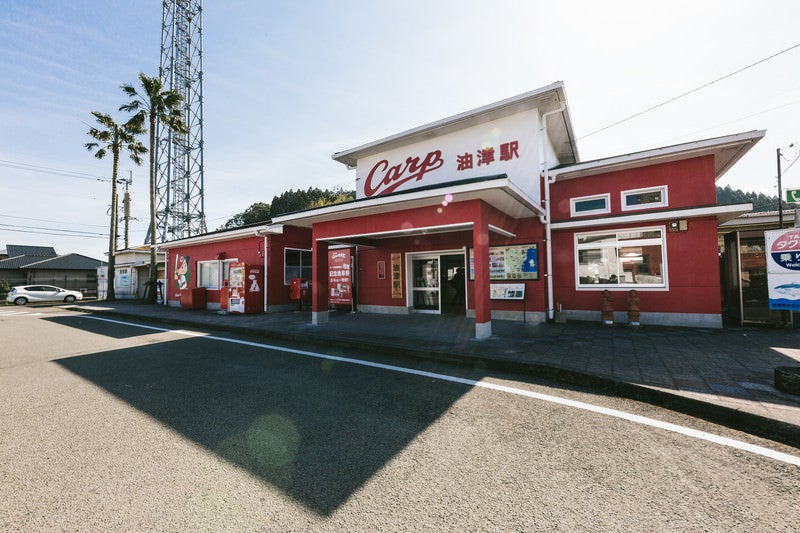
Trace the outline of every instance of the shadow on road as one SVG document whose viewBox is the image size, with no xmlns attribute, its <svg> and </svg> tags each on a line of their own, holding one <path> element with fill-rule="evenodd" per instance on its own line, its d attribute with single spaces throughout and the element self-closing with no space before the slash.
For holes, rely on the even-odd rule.
<svg viewBox="0 0 800 533">
<path fill-rule="evenodd" d="M 188 339 L 61 359 L 54 362 L 88 380 L 226 460 L 246 470 L 322 515 L 330 515 L 394 456 L 441 415 L 469 389 L 463 385 L 441 382 L 431 388 L 429 379 L 334 362 L 247 347 L 237 347 L 201 339 Z M 80 326 L 90 331 L 112 334 L 101 321 L 88 321 Z"/>
</svg>

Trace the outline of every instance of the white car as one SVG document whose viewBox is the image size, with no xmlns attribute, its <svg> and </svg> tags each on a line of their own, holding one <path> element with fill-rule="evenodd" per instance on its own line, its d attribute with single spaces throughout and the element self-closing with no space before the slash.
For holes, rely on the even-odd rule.
<svg viewBox="0 0 800 533">
<path fill-rule="evenodd" d="M 48 285 L 28 285 L 13 287 L 7 295 L 6 301 L 18 305 L 24 305 L 30 302 L 53 301 L 61 301 L 67 303 L 72 303 L 83 298 L 82 292 L 70 290 Z"/>
</svg>

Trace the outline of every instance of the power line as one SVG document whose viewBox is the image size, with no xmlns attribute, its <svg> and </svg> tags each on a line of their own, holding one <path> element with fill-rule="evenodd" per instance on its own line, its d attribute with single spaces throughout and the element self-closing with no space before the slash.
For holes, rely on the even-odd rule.
<svg viewBox="0 0 800 533">
<path fill-rule="evenodd" d="M 40 222 L 44 222 L 61 224 L 66 222 L 61 221 L 42 219 L 33 218 L 16 216 L 8 215 L 0 213 L 0 217 L 4 217 L 24 220 L 28 220 Z M 104 228 L 108 225 L 90 224 L 66 223 L 68 224 L 81 226 L 100 227 Z"/>
<path fill-rule="evenodd" d="M 606 130 L 668 104 L 686 96 L 692 94 L 712 85 L 735 75 L 794 49 L 800 47 L 800 42 L 792 46 L 753 63 L 712 81 L 706 83 L 696 88 L 669 99 L 663 102 L 653 106 L 599 129 L 591 132 L 579 138 L 578 140 L 584 139 L 595 134 Z"/>
<path fill-rule="evenodd" d="M 0 160 L 0 166 L 21 170 L 42 173 L 87 180 L 95 181 L 110 182 L 112 178 L 110 178 L 66 170 L 23 163 L 19 162 L 4 160 Z"/>
<path fill-rule="evenodd" d="M 25 233 L 32 234 L 51 235 L 65 237 L 69 237 L 71 236 L 83 238 L 100 239 L 106 239 L 106 236 L 97 236 L 85 235 L 81 236 L 75 235 L 66 235 L 62 233 L 51 232 L 41 231 L 34 231 L 23 229 L 11 229 L 3 228 L 3 231 Z"/>
<path fill-rule="evenodd" d="M 65 235 L 78 236 L 82 237 L 84 236 L 88 237 L 93 236 L 105 236 L 101 233 L 98 233 L 75 230 L 69 230 L 58 228 L 54 228 L 31 226 L 27 226 L 7 224 L 0 223 L 0 229 L 15 228 L 22 228 L 28 230 L 39 230 L 58 231 Z"/>
</svg>

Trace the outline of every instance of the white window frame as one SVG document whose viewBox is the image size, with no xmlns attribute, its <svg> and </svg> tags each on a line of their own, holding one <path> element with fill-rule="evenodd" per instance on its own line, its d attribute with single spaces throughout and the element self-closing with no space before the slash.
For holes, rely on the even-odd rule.
<svg viewBox="0 0 800 533">
<path fill-rule="evenodd" d="M 577 291 L 614 289 L 627 291 L 631 289 L 653 291 L 669 291 L 668 275 L 666 226 L 652 226 L 630 228 L 612 229 L 604 231 L 574 233 L 574 261 L 575 287 Z M 618 251 L 619 249 L 640 246 L 652 246 L 659 241 L 662 253 L 661 271 L 662 283 L 628 283 L 624 282 L 616 283 L 581 283 L 580 279 L 579 250 L 605 248 L 613 248 Z M 613 243 L 595 243 L 579 244 L 579 238 L 594 235 L 604 235 L 637 232 L 646 232 L 648 231 L 660 231 L 661 239 L 653 238 L 619 241 L 617 236 Z M 616 275 L 621 280 L 624 273 L 618 271 Z M 619 258 L 619 253 L 615 254 Z"/>
<path fill-rule="evenodd" d="M 631 211 L 664 207 L 668 207 L 668 189 L 667 185 L 663 185 L 659 186 L 651 187 L 629 190 L 621 191 L 620 195 L 621 207 L 621 211 Z M 644 204 L 637 204 L 631 206 L 627 205 L 626 198 L 630 195 L 644 194 L 657 191 L 661 191 L 661 202 L 652 202 Z"/>
<path fill-rule="evenodd" d="M 600 194 L 580 197 L 570 198 L 570 213 L 572 217 L 577 217 L 601 214 L 606 214 L 611 212 L 610 199 L 610 194 L 607 193 Z M 584 211 L 577 211 L 576 206 L 577 202 L 596 200 L 601 199 L 605 200 L 605 208 L 601 209 L 596 209 Z"/>
<path fill-rule="evenodd" d="M 210 290 L 218 290 L 220 281 L 220 262 L 217 260 L 211 260 L 209 261 L 197 261 L 196 263 L 197 281 L 198 287 L 203 287 Z M 213 265 L 216 269 L 216 278 L 214 286 L 208 285 L 202 285 L 203 275 L 201 269 L 206 266 L 211 266 Z"/>
<path fill-rule="evenodd" d="M 302 252 L 308 252 L 309 254 L 313 253 L 311 249 L 295 248 L 288 247 L 284 249 L 284 259 L 283 263 L 284 273 L 284 285 L 291 285 L 291 279 L 298 276 L 287 277 L 287 252 L 292 251 L 301 252 L 300 273 L 299 277 L 303 278 L 302 274 L 303 272 L 304 266 L 302 262 Z M 308 265 L 308 268 L 312 268 L 312 265 Z M 313 262 L 313 256 L 312 259 Z"/>
</svg>

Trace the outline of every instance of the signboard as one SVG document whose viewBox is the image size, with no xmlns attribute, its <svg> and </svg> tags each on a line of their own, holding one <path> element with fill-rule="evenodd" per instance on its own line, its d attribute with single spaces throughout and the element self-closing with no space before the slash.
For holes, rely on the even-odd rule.
<svg viewBox="0 0 800 533">
<path fill-rule="evenodd" d="M 800 311 L 800 228 L 786 230 L 765 231 L 765 245 L 767 252 L 767 265 L 769 300 L 769 309 Z"/>
<path fill-rule="evenodd" d="M 490 284 L 490 298 L 496 300 L 524 300 L 525 287 L 525 283 L 520 283 L 516 284 Z"/>
<path fill-rule="evenodd" d="M 786 202 L 791 203 L 800 203 L 800 188 L 796 189 L 785 189 L 786 197 Z"/>
<path fill-rule="evenodd" d="M 539 201 L 538 161 L 539 153 L 537 138 L 538 110 L 534 109 L 467 128 L 462 130 L 359 159 L 357 163 L 357 185 L 356 198 L 361 199 L 473 178 L 504 174 L 535 202 Z"/>
<path fill-rule="evenodd" d="M 539 280 L 538 250 L 536 244 L 527 244 L 523 245 L 513 245 L 489 247 L 489 264 L 490 280 Z M 474 280 L 474 249 L 469 249 L 470 280 Z"/>
<path fill-rule="evenodd" d="M 329 304 L 348 305 L 352 304 L 352 282 L 351 259 L 350 249 L 329 250 L 328 259 L 329 277 L 328 284 L 330 292 L 328 300 Z"/>
<path fill-rule="evenodd" d="M 392 253 L 390 257 L 391 269 L 391 295 L 392 299 L 402 299 L 403 295 L 402 284 L 401 253 Z"/>
</svg>

